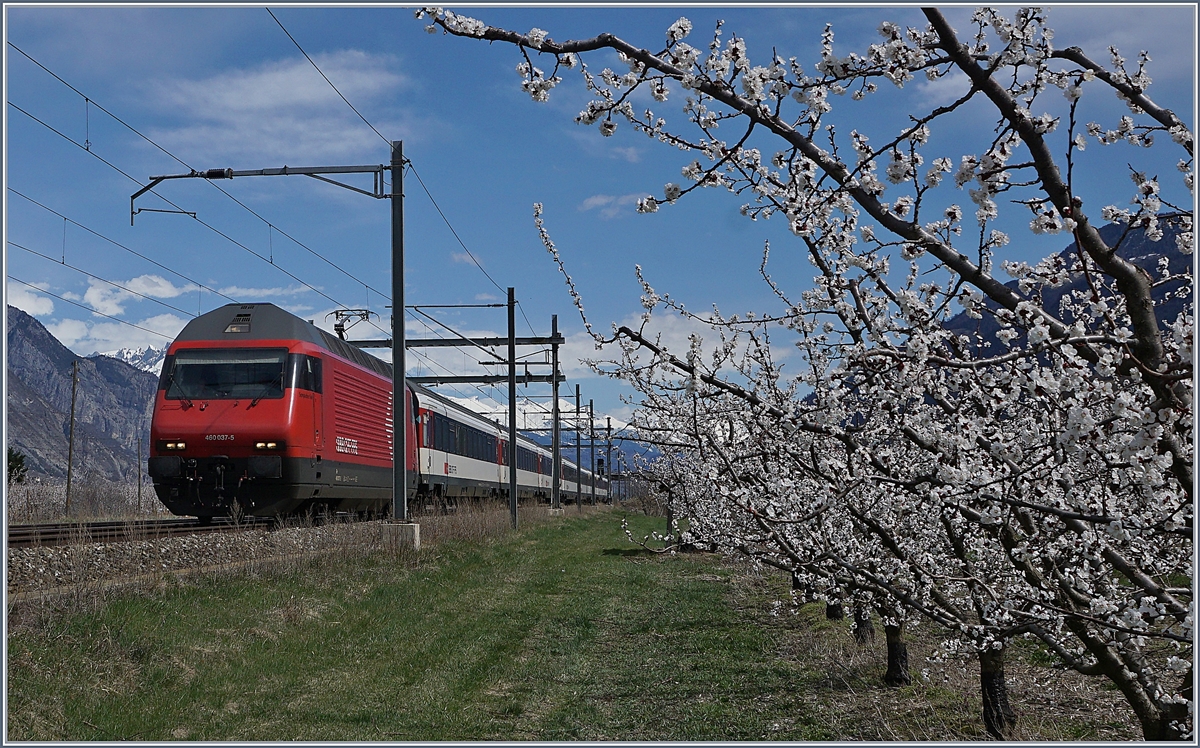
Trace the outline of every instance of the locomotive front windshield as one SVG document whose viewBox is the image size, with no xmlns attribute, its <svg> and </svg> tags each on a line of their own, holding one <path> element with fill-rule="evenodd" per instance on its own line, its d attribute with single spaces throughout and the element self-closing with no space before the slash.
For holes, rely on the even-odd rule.
<svg viewBox="0 0 1200 748">
<path fill-rule="evenodd" d="M 284 395 L 286 349 L 204 349 L 178 350 L 164 368 L 162 376 L 166 399 L 279 399 Z"/>
</svg>

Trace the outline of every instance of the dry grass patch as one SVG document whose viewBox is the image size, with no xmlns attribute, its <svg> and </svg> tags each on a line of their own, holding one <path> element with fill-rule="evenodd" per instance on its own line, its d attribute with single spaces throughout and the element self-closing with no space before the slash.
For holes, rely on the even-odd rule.
<svg viewBox="0 0 1200 748">
<path fill-rule="evenodd" d="M 937 628 L 927 623 L 905 628 L 913 684 L 890 688 L 881 682 L 887 666 L 882 627 L 877 624 L 876 640 L 860 646 L 854 639 L 850 620 L 827 621 L 823 604 L 809 604 L 793 612 L 788 605 L 776 606 L 774 602 L 788 599 L 788 579 L 772 571 L 757 571 L 737 560 L 729 560 L 741 583 L 730 587 L 734 605 L 769 626 L 777 643 L 777 656 L 797 667 L 794 697 L 820 730 L 841 740 L 894 741 L 944 741 L 989 740 L 982 723 L 978 665 L 975 660 L 931 663 L 926 660 L 942 640 Z M 1011 739 L 1021 741 L 1069 740 L 1129 741 L 1142 739 L 1138 723 L 1120 693 L 1106 686 L 1107 681 L 1040 664 L 1036 646 L 1020 641 L 1011 648 L 1005 672 L 1010 700 L 1019 717 Z"/>
</svg>

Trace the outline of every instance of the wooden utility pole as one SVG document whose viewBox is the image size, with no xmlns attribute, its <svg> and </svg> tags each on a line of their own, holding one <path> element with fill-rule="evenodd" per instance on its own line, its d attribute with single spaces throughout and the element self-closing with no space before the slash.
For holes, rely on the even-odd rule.
<svg viewBox="0 0 1200 748">
<path fill-rule="evenodd" d="M 75 417 L 78 376 L 78 358 L 72 364 L 72 395 L 70 415 L 66 494 L 66 500 L 64 510 L 65 516 L 70 516 L 70 509 L 72 485 L 73 452 L 74 446 Z"/>
</svg>

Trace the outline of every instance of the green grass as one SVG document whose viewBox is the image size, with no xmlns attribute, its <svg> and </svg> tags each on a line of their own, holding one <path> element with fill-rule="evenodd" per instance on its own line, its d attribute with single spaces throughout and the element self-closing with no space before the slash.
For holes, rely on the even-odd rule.
<svg viewBox="0 0 1200 748">
<path fill-rule="evenodd" d="M 793 668 L 775 656 L 767 633 L 729 605 L 729 568 L 707 555 L 658 556 L 633 549 L 611 513 L 542 526 L 487 544 L 446 543 L 414 565 L 381 556 L 356 561 L 328 561 L 269 578 L 214 578 L 114 600 L 92 611 L 74 612 L 43 626 L 13 630 L 9 639 L 9 740 L 173 739 L 205 740 L 654 739 L 758 739 L 770 732 L 771 712 L 758 704 L 786 691 Z M 820 738 L 799 720 L 794 730 L 771 737 Z M 649 530 L 652 520 L 634 518 L 634 531 Z"/>
<path fill-rule="evenodd" d="M 296 564 L 265 574 L 199 578 L 62 610 L 9 611 L 9 740 L 576 740 L 984 740 L 974 662 L 950 663 L 934 667 L 928 680 L 916 676 L 942 635 L 927 625 L 908 632 L 913 685 L 889 689 L 880 682 L 886 666 L 882 632 L 870 646 L 855 645 L 847 621 L 827 621 L 819 604 L 788 612 L 788 577 L 708 554 L 656 555 L 634 547 L 621 530 L 619 514 L 605 511 L 581 517 L 573 514 L 488 540 L 460 541 L 429 521 L 430 535 L 442 538 L 413 557 L 359 551 Z M 1009 668 L 1010 697 L 1020 716 L 1020 740 L 1127 740 L 1139 737 L 1128 709 L 1100 681 L 1047 668 L 1036 646 L 1016 647 Z M 661 528 L 661 518 L 629 517 L 635 538 Z"/>
</svg>

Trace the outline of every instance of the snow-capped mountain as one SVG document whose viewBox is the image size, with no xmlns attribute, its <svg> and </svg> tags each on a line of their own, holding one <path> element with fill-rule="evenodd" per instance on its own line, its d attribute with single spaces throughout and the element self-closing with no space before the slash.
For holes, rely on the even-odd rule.
<svg viewBox="0 0 1200 748">
<path fill-rule="evenodd" d="M 124 348 L 114 351 L 100 354 L 120 360 L 133 366 L 138 369 L 156 374 L 160 374 L 166 348 L 157 348 L 148 345 L 142 348 Z"/>
</svg>

